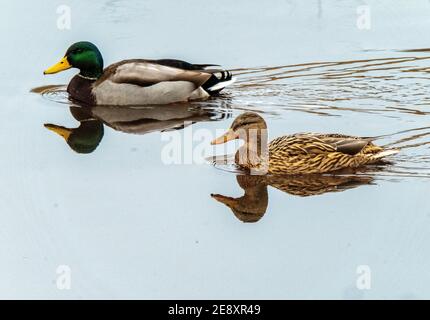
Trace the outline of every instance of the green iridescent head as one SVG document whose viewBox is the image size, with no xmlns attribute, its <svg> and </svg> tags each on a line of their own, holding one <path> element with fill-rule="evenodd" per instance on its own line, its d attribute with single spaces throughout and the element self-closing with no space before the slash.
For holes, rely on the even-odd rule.
<svg viewBox="0 0 430 320">
<path fill-rule="evenodd" d="M 86 77 L 94 78 L 98 78 L 102 75 L 103 71 L 103 59 L 101 54 L 97 47 L 93 43 L 85 41 L 75 43 L 68 48 L 64 57 L 56 64 L 45 70 L 43 74 L 52 74 L 56 73 L 72 68 L 77 68 L 80 70 L 80 74 Z"/>
</svg>

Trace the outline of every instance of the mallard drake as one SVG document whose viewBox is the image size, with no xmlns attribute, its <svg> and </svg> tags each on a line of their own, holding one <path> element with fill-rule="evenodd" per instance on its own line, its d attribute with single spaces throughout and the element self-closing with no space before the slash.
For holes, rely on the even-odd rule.
<svg viewBox="0 0 430 320">
<path fill-rule="evenodd" d="M 225 87 L 235 81 L 230 72 L 222 69 L 218 65 L 206 64 L 192 64 L 181 60 L 169 59 L 154 60 L 140 59 L 125 60 L 112 64 L 103 70 L 103 58 L 97 47 L 92 43 L 83 41 L 75 43 L 68 48 L 64 57 L 56 64 L 44 71 L 44 74 L 53 74 L 71 68 L 77 68 L 81 71 L 71 79 L 67 91 L 71 100 L 90 105 L 131 105 L 166 104 L 207 98 L 218 93 Z"/>
<path fill-rule="evenodd" d="M 235 162 L 240 167 L 257 174 L 308 174 L 332 172 L 350 168 L 357 168 L 365 165 L 379 163 L 382 158 L 398 153 L 398 149 L 385 149 L 372 143 L 371 139 L 337 134 L 300 133 L 277 138 L 267 144 L 267 127 L 263 118 L 254 112 L 246 112 L 236 118 L 227 133 L 212 141 L 212 144 L 219 144 L 236 139 L 242 139 L 246 143 L 235 153 Z"/>
</svg>

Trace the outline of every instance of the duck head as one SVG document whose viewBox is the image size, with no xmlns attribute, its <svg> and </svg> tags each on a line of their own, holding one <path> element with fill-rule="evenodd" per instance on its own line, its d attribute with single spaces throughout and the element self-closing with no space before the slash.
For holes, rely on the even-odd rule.
<svg viewBox="0 0 430 320">
<path fill-rule="evenodd" d="M 236 118 L 227 132 L 210 143 L 213 145 L 225 143 L 232 140 L 239 139 L 244 140 L 245 144 L 238 149 L 235 156 L 235 160 L 236 164 L 245 169 L 250 170 L 252 174 L 263 174 L 267 173 L 268 163 L 267 125 L 263 118 L 257 114 L 252 112 L 246 112 Z"/>
<path fill-rule="evenodd" d="M 69 47 L 64 56 L 58 63 L 45 70 L 43 74 L 52 74 L 56 73 L 72 68 L 78 68 L 80 71 L 80 75 L 92 79 L 97 79 L 102 75 L 103 71 L 103 60 L 102 56 L 100 52 L 96 46 L 90 42 L 85 41 L 81 41 L 73 44 Z"/>
<path fill-rule="evenodd" d="M 249 142 L 252 136 L 259 136 L 263 135 L 265 130 L 267 130 L 266 122 L 262 117 L 255 113 L 251 112 L 245 112 L 236 118 L 233 122 L 231 126 L 228 131 L 221 136 L 215 139 L 211 143 L 212 145 L 225 143 L 232 140 L 239 139 L 245 140 L 245 142 Z"/>
</svg>

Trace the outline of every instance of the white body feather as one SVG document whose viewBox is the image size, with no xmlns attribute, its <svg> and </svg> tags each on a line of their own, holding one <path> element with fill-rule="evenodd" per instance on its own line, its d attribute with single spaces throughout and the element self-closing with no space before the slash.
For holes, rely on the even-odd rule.
<svg viewBox="0 0 430 320">
<path fill-rule="evenodd" d="M 185 81 L 165 81 L 146 87 L 131 84 L 121 83 L 116 83 L 110 80 L 106 80 L 93 89 L 98 104 L 103 105 L 131 105 L 154 104 L 167 104 L 175 102 L 181 102 L 198 99 L 205 99 L 209 97 L 209 94 L 200 87 L 198 89 L 193 83 Z"/>
</svg>

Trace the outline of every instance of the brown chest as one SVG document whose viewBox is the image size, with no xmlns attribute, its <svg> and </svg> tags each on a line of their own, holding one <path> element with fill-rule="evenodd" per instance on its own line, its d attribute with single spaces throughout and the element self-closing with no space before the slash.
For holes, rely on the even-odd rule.
<svg viewBox="0 0 430 320">
<path fill-rule="evenodd" d="M 69 98 L 73 101 L 89 105 L 95 105 L 96 101 L 95 97 L 92 92 L 92 87 L 94 80 L 85 79 L 77 75 L 70 81 L 67 90 L 69 94 Z"/>
</svg>

